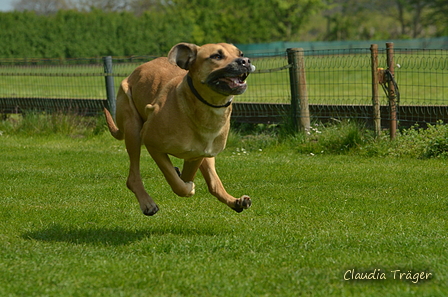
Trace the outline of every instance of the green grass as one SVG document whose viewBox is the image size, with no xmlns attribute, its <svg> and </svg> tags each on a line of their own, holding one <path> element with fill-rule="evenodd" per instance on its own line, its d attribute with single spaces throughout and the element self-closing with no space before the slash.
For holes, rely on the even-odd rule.
<svg viewBox="0 0 448 297">
<path fill-rule="evenodd" d="M 207 192 L 205 183 L 199 173 L 196 180 L 196 195 L 190 198 L 181 198 L 174 195 L 147 153 L 142 154 L 142 170 L 146 187 L 162 210 L 152 218 L 143 216 L 133 195 L 125 186 L 128 162 L 123 142 L 116 141 L 105 132 L 93 133 L 65 130 L 55 133 L 29 133 L 29 129 L 15 130 L 2 124 L 0 140 L 0 203 L 0 296 L 445 296 L 448 292 L 448 246 L 446 214 L 448 210 L 448 160 L 443 158 L 429 159 L 360 156 L 350 149 L 341 154 L 327 152 L 312 155 L 302 150 L 305 141 L 300 135 L 284 140 L 264 134 L 245 135 L 232 133 L 228 147 L 217 159 L 218 171 L 229 192 L 235 195 L 249 194 L 253 200 L 252 208 L 238 214 L 221 204 Z M 343 274 L 351 268 L 359 272 L 370 272 L 379 269 L 387 274 L 387 280 L 346 281 Z M 410 281 L 393 279 L 393 270 L 432 273 L 432 278 L 415 284 Z M 344 136 L 335 127 L 320 130 L 328 138 L 327 131 Z M 324 138 L 311 141 L 326 142 Z"/>
</svg>

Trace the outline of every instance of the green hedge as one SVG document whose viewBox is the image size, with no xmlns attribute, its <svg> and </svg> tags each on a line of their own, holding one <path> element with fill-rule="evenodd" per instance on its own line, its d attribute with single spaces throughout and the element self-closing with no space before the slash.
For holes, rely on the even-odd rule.
<svg viewBox="0 0 448 297">
<path fill-rule="evenodd" d="M 129 12 L 105 12 L 98 10 L 83 12 L 68 9 L 49 16 L 39 15 L 33 12 L 14 12 L 0 13 L 0 58 L 62 58 L 93 57 L 110 55 L 115 56 L 143 55 L 147 54 L 156 55 L 166 54 L 173 45 L 179 42 L 194 42 L 199 44 L 208 42 L 231 41 L 224 28 L 221 34 L 217 24 L 218 23 L 211 14 L 195 16 L 194 10 L 183 14 L 177 14 L 171 11 L 146 12 L 138 17 Z M 201 26 L 197 24 L 202 20 L 207 25 Z"/>
<path fill-rule="evenodd" d="M 0 13 L 0 58 L 61 58 L 92 57 L 109 55 L 118 56 L 123 56 L 145 54 L 159 54 L 166 53 L 173 44 L 191 39 L 191 25 L 180 17 L 175 20 L 169 15 L 146 13 L 139 17 L 127 12 L 117 13 L 107 13 L 96 10 L 88 13 L 75 11 L 59 11 L 56 15 L 46 16 L 38 15 L 33 12 L 16 12 Z M 170 30 L 166 29 L 169 22 Z"/>
<path fill-rule="evenodd" d="M 164 55 L 177 42 L 190 42 L 200 44 L 212 42 L 249 43 L 271 42 L 273 40 L 294 40 L 303 24 L 314 11 L 313 9 L 321 6 L 321 0 L 298 0 L 285 2 L 276 0 L 250 0 L 242 6 L 240 0 L 188 0 L 176 0 L 171 4 L 165 4 L 137 16 L 129 12 L 106 12 L 99 10 L 84 12 L 73 10 L 62 10 L 52 15 L 40 15 L 33 12 L 0 12 L 0 58 L 74 58 L 81 57 L 147 55 Z"/>
</svg>

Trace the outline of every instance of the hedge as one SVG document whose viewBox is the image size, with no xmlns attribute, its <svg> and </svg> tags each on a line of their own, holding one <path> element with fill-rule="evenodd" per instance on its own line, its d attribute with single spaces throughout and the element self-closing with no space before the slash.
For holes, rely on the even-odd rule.
<svg viewBox="0 0 448 297">
<path fill-rule="evenodd" d="M 109 13 L 97 10 L 90 12 L 82 12 L 69 10 L 60 12 L 49 16 L 38 15 L 33 12 L 14 12 L 0 13 L 0 58 L 61 58 L 94 57 L 111 55 L 116 56 L 125 56 L 151 54 L 156 55 L 165 54 L 175 43 L 192 40 L 192 31 L 193 27 L 185 18 L 179 17 L 175 19 L 169 14 L 146 13 L 138 17 L 129 12 Z"/>
</svg>

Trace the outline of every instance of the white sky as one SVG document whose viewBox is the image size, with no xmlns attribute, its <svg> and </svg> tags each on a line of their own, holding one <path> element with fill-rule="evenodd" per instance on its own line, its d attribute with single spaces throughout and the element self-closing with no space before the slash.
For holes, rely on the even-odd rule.
<svg viewBox="0 0 448 297">
<path fill-rule="evenodd" d="M 12 2 L 15 0 L 0 0 L 0 11 L 8 11 L 12 10 Z"/>
</svg>

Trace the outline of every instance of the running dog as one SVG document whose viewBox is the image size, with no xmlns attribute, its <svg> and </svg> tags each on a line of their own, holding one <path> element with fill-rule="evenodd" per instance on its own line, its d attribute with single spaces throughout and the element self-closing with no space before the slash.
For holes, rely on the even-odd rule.
<svg viewBox="0 0 448 297">
<path fill-rule="evenodd" d="M 225 148 L 229 130 L 233 99 L 235 95 L 243 94 L 247 88 L 246 79 L 255 68 L 239 49 L 230 44 L 222 43 L 199 46 L 187 43 L 181 43 L 174 46 L 166 57 L 157 58 L 136 68 L 132 74 L 121 82 L 116 101 L 116 123 L 107 109 L 103 109 L 111 135 L 119 140 L 124 139 L 130 162 L 130 168 L 126 186 L 136 195 L 144 215 L 155 215 L 159 209 L 152 197 L 145 191 L 140 173 L 140 161 L 141 145 L 145 145 L 147 150 L 162 172 L 175 194 L 184 197 L 192 196 L 195 192 L 194 178 L 198 168 L 202 173 L 210 193 L 234 210 L 240 212 L 251 206 L 251 198 L 246 195 L 236 198 L 227 193 L 215 169 L 215 156 Z M 169 155 L 185 160 L 182 171 L 174 167 L 170 159 Z"/>
</svg>

